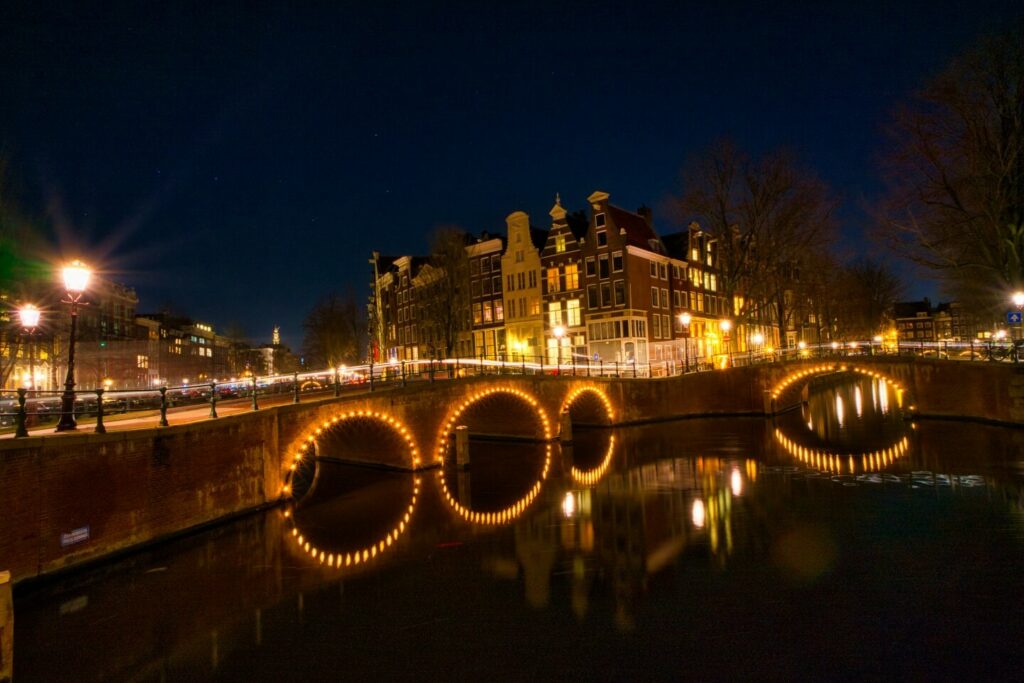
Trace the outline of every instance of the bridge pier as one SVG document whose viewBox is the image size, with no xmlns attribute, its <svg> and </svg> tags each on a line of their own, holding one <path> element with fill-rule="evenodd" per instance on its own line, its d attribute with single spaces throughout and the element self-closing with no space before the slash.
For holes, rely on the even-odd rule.
<svg viewBox="0 0 1024 683">
<path fill-rule="evenodd" d="M 573 431 L 571 414 L 568 409 L 562 411 L 560 418 L 560 426 L 559 438 L 562 444 L 570 444 L 573 440 Z"/>
<path fill-rule="evenodd" d="M 456 464 L 461 469 L 468 468 L 470 463 L 469 446 L 469 434 L 468 427 L 464 425 L 456 426 L 455 434 L 456 438 Z"/>
<path fill-rule="evenodd" d="M 13 679 L 13 644 L 14 610 L 11 576 L 10 571 L 1 571 L 0 576 L 0 683 L 11 683 Z"/>
</svg>

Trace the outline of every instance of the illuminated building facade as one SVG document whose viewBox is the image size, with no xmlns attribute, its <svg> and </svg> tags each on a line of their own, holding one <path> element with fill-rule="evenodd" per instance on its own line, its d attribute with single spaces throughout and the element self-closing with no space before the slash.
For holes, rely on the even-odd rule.
<svg viewBox="0 0 1024 683">
<path fill-rule="evenodd" d="M 528 214 L 517 210 L 506 218 L 508 233 L 507 247 L 500 261 L 504 283 L 503 291 L 507 355 L 509 361 L 537 361 L 544 350 L 544 317 L 542 313 L 542 292 L 540 284 L 541 262 L 540 252 L 547 238 L 547 232 L 530 228 Z"/>
</svg>

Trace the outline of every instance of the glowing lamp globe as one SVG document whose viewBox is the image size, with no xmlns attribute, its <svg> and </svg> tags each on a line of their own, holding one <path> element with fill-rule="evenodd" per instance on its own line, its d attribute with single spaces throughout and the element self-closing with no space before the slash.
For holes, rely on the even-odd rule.
<svg viewBox="0 0 1024 683">
<path fill-rule="evenodd" d="M 1012 296 L 1012 301 L 1014 305 L 1018 308 L 1024 308 L 1024 292 L 1020 291 L 1016 291 Z"/>
<path fill-rule="evenodd" d="M 688 327 L 690 324 L 692 319 L 690 313 L 685 312 L 681 314 L 680 313 L 679 318 L 682 325 Z"/>
<path fill-rule="evenodd" d="M 63 277 L 66 291 L 73 294 L 80 294 L 86 290 L 91 274 L 90 269 L 83 263 L 79 260 L 75 260 L 63 268 Z"/>
<path fill-rule="evenodd" d="M 33 329 L 37 327 L 40 319 L 40 310 L 35 306 L 31 304 L 26 304 L 18 310 L 21 326 L 27 329 Z"/>
<path fill-rule="evenodd" d="M 732 326 L 732 322 L 729 320 L 721 320 L 720 327 L 723 332 L 727 333 L 731 330 Z"/>
<path fill-rule="evenodd" d="M 560 325 L 553 328 L 553 333 L 555 337 L 560 338 L 564 336 L 566 331 L 564 327 Z"/>
</svg>

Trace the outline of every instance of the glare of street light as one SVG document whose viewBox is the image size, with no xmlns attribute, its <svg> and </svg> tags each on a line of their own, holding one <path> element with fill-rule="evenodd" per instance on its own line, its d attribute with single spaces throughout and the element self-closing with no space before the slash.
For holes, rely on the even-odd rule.
<svg viewBox="0 0 1024 683">
<path fill-rule="evenodd" d="M 553 328 L 553 335 L 557 338 L 562 338 L 566 332 L 565 327 L 561 325 L 558 325 Z"/>
<path fill-rule="evenodd" d="M 1016 291 L 1012 296 L 1012 300 L 1014 305 L 1018 308 L 1024 308 L 1024 291 Z"/>
<path fill-rule="evenodd" d="M 798 342 L 798 349 L 802 350 L 806 350 L 807 345 L 805 341 L 802 340 Z"/>
<path fill-rule="evenodd" d="M 831 344 L 831 348 L 834 349 L 838 349 L 839 347 L 839 343 L 834 341 Z"/>
<path fill-rule="evenodd" d="M 996 340 L 1000 340 L 1004 339 L 1006 335 L 1006 331 L 1004 330 L 999 330 L 995 332 L 994 337 Z"/>
<path fill-rule="evenodd" d="M 732 321 L 727 319 L 720 321 L 720 328 L 724 333 L 728 333 L 732 327 Z"/>
<path fill-rule="evenodd" d="M 878 335 L 874 336 L 873 341 L 876 343 L 880 343 L 883 341 L 883 337 L 881 335 Z"/>
<path fill-rule="evenodd" d="M 91 274 L 91 270 L 82 262 L 76 259 L 64 267 L 62 273 L 66 291 L 72 294 L 80 294 L 86 290 Z"/>
<path fill-rule="evenodd" d="M 28 330 L 31 330 L 37 327 L 40 319 L 40 311 L 34 304 L 24 304 L 18 311 L 19 316 L 22 327 Z"/>
<path fill-rule="evenodd" d="M 689 327 L 692 319 L 691 315 L 687 312 L 679 314 L 679 319 L 681 323 L 684 327 Z"/>
<path fill-rule="evenodd" d="M 752 336 L 751 341 L 756 345 L 761 345 L 764 341 L 764 335 L 760 333 L 756 333 Z"/>
</svg>

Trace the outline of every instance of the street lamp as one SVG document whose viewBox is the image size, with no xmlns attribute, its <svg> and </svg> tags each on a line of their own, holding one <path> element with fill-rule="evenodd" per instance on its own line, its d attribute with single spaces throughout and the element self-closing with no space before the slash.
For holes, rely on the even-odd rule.
<svg viewBox="0 0 1024 683">
<path fill-rule="evenodd" d="M 1018 320 L 1021 321 L 1021 313 L 1024 308 L 1024 291 L 1017 290 L 1019 291 L 1014 292 L 1011 299 L 1018 312 Z M 1018 339 L 1024 336 L 1024 323 L 1018 321 L 1017 326 L 1017 335 Z"/>
<path fill-rule="evenodd" d="M 29 341 L 28 345 L 29 365 L 29 382 L 27 388 L 30 390 L 36 390 L 35 380 L 34 363 L 34 343 L 33 338 L 40 319 L 41 312 L 34 304 L 26 304 L 18 310 L 19 317 L 22 327 Z"/>
<path fill-rule="evenodd" d="M 730 337 L 730 331 L 732 328 L 732 321 L 728 319 L 725 319 L 720 322 L 719 326 L 723 334 L 723 343 L 725 346 L 727 355 L 731 366 Z"/>
<path fill-rule="evenodd" d="M 684 312 L 679 315 L 679 318 L 682 329 L 682 335 L 684 342 L 684 372 L 689 373 L 689 350 L 690 326 L 692 318 L 689 312 Z"/>
<path fill-rule="evenodd" d="M 764 338 L 763 333 L 757 332 L 752 335 L 750 342 L 754 345 L 759 347 L 764 343 Z M 752 347 L 748 347 L 748 358 L 752 360 Z"/>
<path fill-rule="evenodd" d="M 562 346 L 562 340 L 566 333 L 565 327 L 561 325 L 557 325 L 553 328 L 552 333 L 556 341 L 556 369 L 560 375 L 561 352 Z"/>
<path fill-rule="evenodd" d="M 74 414 L 75 388 L 74 373 L 74 356 L 77 325 L 78 305 L 91 277 L 91 270 L 79 260 L 75 260 L 63 268 L 62 272 L 67 298 L 64 302 L 70 305 L 71 321 L 67 372 L 61 406 L 61 416 L 56 428 L 57 432 L 75 430 L 77 426 Z"/>
</svg>

